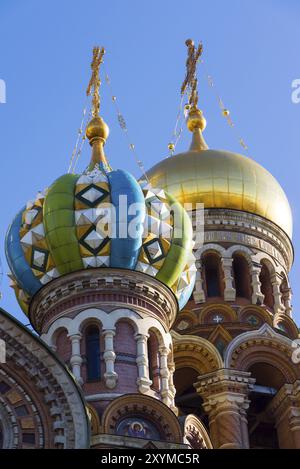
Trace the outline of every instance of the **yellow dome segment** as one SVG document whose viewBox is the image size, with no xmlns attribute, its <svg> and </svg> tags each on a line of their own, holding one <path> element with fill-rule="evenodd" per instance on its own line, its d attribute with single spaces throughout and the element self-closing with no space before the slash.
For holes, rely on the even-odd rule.
<svg viewBox="0 0 300 469">
<path fill-rule="evenodd" d="M 281 186 L 269 172 L 253 160 L 242 155 L 225 151 L 209 150 L 196 151 L 194 150 L 175 155 L 164 160 L 148 171 L 148 177 L 152 185 L 164 189 L 176 198 L 180 203 L 204 203 L 204 208 L 223 208 L 234 209 L 253 213 L 261 216 L 273 222 L 283 229 L 291 239 L 292 233 L 292 215 L 288 200 Z"/>
</svg>

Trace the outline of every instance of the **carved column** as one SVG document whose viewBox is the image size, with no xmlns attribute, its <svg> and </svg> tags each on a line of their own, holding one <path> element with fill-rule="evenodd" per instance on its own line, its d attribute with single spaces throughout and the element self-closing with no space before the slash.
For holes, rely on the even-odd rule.
<svg viewBox="0 0 300 469">
<path fill-rule="evenodd" d="M 271 415 L 275 416 L 275 421 L 279 445 L 280 449 L 300 449 L 300 380 L 298 380 L 292 384 L 286 384 L 281 388 L 273 399 L 268 409 Z"/>
<path fill-rule="evenodd" d="M 253 263 L 251 271 L 252 296 L 252 304 L 256 305 L 257 304 L 261 305 L 261 303 L 262 305 L 264 300 L 264 296 L 261 290 L 260 274 L 261 272 L 261 264 L 255 263 Z"/>
<path fill-rule="evenodd" d="M 234 287 L 233 286 L 232 265 L 233 259 L 231 258 L 221 258 L 224 275 L 225 288 L 224 291 L 224 297 L 225 301 L 234 301 L 236 298 L 236 291 Z"/>
<path fill-rule="evenodd" d="M 169 375 L 170 375 L 168 367 L 168 357 L 169 351 L 167 347 L 163 346 L 159 348 L 160 360 L 160 365 L 161 387 L 161 392 L 162 400 L 166 405 L 170 406 L 172 401 L 172 398 L 169 387 Z"/>
<path fill-rule="evenodd" d="M 175 405 L 175 400 L 176 390 L 173 379 L 175 370 L 175 365 L 174 361 L 170 361 L 168 366 L 169 368 L 169 387 L 171 398 L 171 405 L 170 407 L 177 416 L 178 414 L 178 410 L 176 406 Z"/>
<path fill-rule="evenodd" d="M 249 448 L 249 443 L 246 412 L 249 406 L 248 394 L 255 380 L 250 377 L 250 373 L 226 369 L 222 369 L 202 376 L 194 386 L 202 398 L 204 410 L 208 413 L 211 437 L 214 448 L 227 449 Z"/>
<path fill-rule="evenodd" d="M 279 313 L 284 311 L 284 307 L 281 300 L 281 293 L 280 289 L 281 281 L 281 276 L 280 276 L 276 273 L 272 275 L 271 281 L 273 289 L 274 305 L 274 314 Z"/>
<path fill-rule="evenodd" d="M 67 337 L 69 337 L 71 341 L 72 351 L 70 362 L 72 368 L 72 372 L 76 379 L 79 384 L 82 384 L 83 382 L 81 375 L 81 371 L 82 359 L 80 350 L 80 346 L 81 334 L 77 333 L 77 334 L 70 335 Z"/>
<path fill-rule="evenodd" d="M 113 338 L 115 335 L 115 329 L 103 329 L 104 342 L 105 348 L 103 357 L 105 361 L 106 370 L 104 374 L 105 383 L 108 388 L 112 389 L 116 386 L 118 378 L 117 374 L 114 370 L 114 364 L 116 356 L 114 349 Z"/>
<path fill-rule="evenodd" d="M 204 303 L 206 300 L 203 285 L 202 269 L 201 262 L 199 259 L 197 262 L 196 260 L 196 268 L 197 268 L 195 285 L 194 290 L 193 297 L 196 304 L 200 303 Z"/>
<path fill-rule="evenodd" d="M 138 376 L 137 383 L 139 387 L 139 391 L 144 394 L 149 393 L 152 382 L 149 378 L 149 366 L 147 350 L 147 341 L 150 335 L 146 334 L 136 334 L 135 337 L 137 344 L 137 355 L 136 362 L 138 366 Z"/>
<path fill-rule="evenodd" d="M 291 303 L 292 291 L 290 287 L 285 287 L 282 293 L 283 302 L 284 302 L 285 313 L 290 317 L 292 317 L 292 307 Z"/>
</svg>

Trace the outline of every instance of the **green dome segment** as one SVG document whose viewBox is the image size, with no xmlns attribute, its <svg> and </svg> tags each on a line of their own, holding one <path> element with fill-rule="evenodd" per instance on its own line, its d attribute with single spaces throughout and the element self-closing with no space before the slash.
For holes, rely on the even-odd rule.
<svg viewBox="0 0 300 469">
<path fill-rule="evenodd" d="M 84 268 L 80 253 L 76 231 L 74 208 L 74 194 L 77 180 L 79 179 L 79 176 L 67 173 L 54 182 L 46 196 L 43 208 L 45 232 L 47 244 L 51 247 L 51 254 L 57 269 L 61 275 Z"/>
<path fill-rule="evenodd" d="M 193 235 L 191 222 L 186 212 L 180 204 L 172 197 L 168 193 L 167 200 L 172 207 L 172 211 L 176 213 L 176 216 L 174 224 L 174 234 L 166 262 L 162 266 L 156 277 L 164 283 L 171 287 L 184 269 L 188 258 L 188 254 L 192 249 L 192 241 Z"/>
<path fill-rule="evenodd" d="M 139 271 L 154 277 L 172 289 L 182 307 L 190 295 L 195 279 L 195 270 L 194 261 L 191 257 L 192 245 L 192 228 L 190 219 L 180 204 L 162 190 L 153 188 L 146 183 L 140 183 L 124 171 L 111 171 L 107 173 L 98 167 L 79 175 L 66 174 L 55 181 L 45 193 L 41 194 L 33 201 L 27 204 L 10 228 L 6 243 L 6 251 L 12 273 L 11 278 L 19 302 L 25 313 L 32 297 L 46 284 L 59 276 L 89 268 L 102 268 L 109 267 Z M 131 237 L 130 228 L 133 222 L 137 223 L 136 237 Z M 138 210 L 131 213 L 131 206 L 138 205 Z M 116 199 L 116 193 L 124 198 L 125 202 Z M 120 234 L 126 230 L 125 238 Z M 124 209 L 128 216 L 124 219 Z M 118 228 L 120 222 L 123 230 Z"/>
</svg>

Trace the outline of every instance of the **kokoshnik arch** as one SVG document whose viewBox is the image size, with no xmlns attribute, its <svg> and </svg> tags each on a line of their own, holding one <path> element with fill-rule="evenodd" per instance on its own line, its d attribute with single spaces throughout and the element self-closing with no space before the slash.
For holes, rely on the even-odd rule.
<svg viewBox="0 0 300 469">
<path fill-rule="evenodd" d="M 0 314 L 0 338 L 6 340 L 7 362 L 0 365 L 0 448 L 131 448 L 300 448 L 300 366 L 292 361 L 293 340 L 298 338 L 298 329 L 292 318 L 291 293 L 288 276 L 293 260 L 291 209 L 283 190 L 268 171 L 246 156 L 208 148 L 203 136 L 206 122 L 198 103 L 196 68 L 203 49 L 188 40 L 187 72 L 181 91 L 188 96 L 187 125 L 192 134 L 192 144 L 187 152 L 173 155 L 157 164 L 139 182 L 125 170 L 113 170 L 103 151 L 110 130 L 100 115 L 100 69 L 105 50 L 97 47 L 93 50 L 92 75 L 86 94 L 92 95 L 92 117 L 84 131 L 92 149 L 90 164 L 82 174 L 64 174 L 20 210 L 7 231 L 6 251 L 12 285 L 21 308 L 27 315 L 39 338 L 3 310 Z M 194 244 L 197 210 L 185 211 L 185 204 L 204 204 L 204 244 Z M 115 208 L 116 217 L 107 216 L 108 206 Z M 135 221 L 135 236 L 129 236 L 129 226 Z M 133 203 L 139 209 L 131 212 Z"/>
</svg>

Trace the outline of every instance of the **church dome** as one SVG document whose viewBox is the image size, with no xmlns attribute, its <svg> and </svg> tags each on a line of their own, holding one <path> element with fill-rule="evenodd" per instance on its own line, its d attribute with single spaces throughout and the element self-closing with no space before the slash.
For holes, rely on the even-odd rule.
<svg viewBox="0 0 300 469">
<path fill-rule="evenodd" d="M 26 305 L 39 289 L 53 279 L 65 274 L 88 268 L 110 268 L 134 270 L 153 276 L 172 289 L 177 296 L 180 307 L 184 307 L 194 285 L 195 269 L 191 254 L 192 244 L 192 228 L 190 220 L 180 204 L 162 190 L 152 188 L 145 182 L 138 183 L 132 175 L 122 170 L 103 171 L 98 166 L 80 175 L 66 174 L 57 179 L 44 193 L 40 193 L 19 212 L 9 228 L 6 239 L 6 255 L 12 273 L 11 278 L 21 305 L 26 311 Z M 130 215 L 130 208 L 137 206 L 135 214 Z M 179 238 L 175 230 L 183 228 Z M 178 215 L 173 216 L 174 209 Z"/>
<path fill-rule="evenodd" d="M 282 188 L 275 178 L 264 168 L 252 159 L 242 155 L 226 151 L 207 149 L 202 150 L 193 150 L 175 155 L 160 162 L 147 172 L 150 182 L 155 186 L 161 187 L 170 193 L 181 203 L 203 203 L 205 208 L 221 208 L 234 209 L 253 213 L 269 220 L 282 228 L 290 238 L 292 234 L 292 215 L 288 200 Z"/>
<path fill-rule="evenodd" d="M 37 194 L 36 198 L 28 203 L 17 215 L 9 228 L 6 238 L 6 255 L 11 272 L 10 276 L 20 305 L 26 314 L 31 298 L 46 284 L 60 276 L 85 269 L 96 268 L 129 269 L 154 277 L 172 290 L 177 297 L 179 308 L 183 307 L 190 297 L 195 281 L 196 269 L 192 253 L 193 243 L 192 224 L 189 217 L 180 204 L 163 190 L 151 186 L 146 179 L 139 182 L 127 171 L 119 170 L 112 170 L 105 157 L 104 146 L 109 133 L 108 127 L 99 114 L 99 91 L 100 81 L 98 75 L 101 58 L 96 47 L 94 52 L 97 62 L 92 62 L 93 73 L 88 92 L 94 87 L 93 106 L 93 117 L 86 127 L 86 135 L 92 148 L 91 163 L 85 172 L 79 175 L 69 173 L 60 177 L 46 190 Z"/>
<path fill-rule="evenodd" d="M 187 126 L 193 133 L 193 139 L 189 151 L 172 156 L 160 162 L 147 172 L 149 180 L 154 186 L 158 186 L 169 192 L 182 204 L 193 204 L 194 209 L 196 203 L 203 203 L 205 208 L 235 209 L 252 213 L 263 217 L 276 224 L 291 238 L 292 234 L 292 214 L 288 200 L 282 188 L 275 178 L 263 167 L 250 158 L 239 154 L 221 150 L 208 149 L 202 135 L 206 123 L 201 111 L 194 107 L 190 112 L 187 121 Z"/>
</svg>

